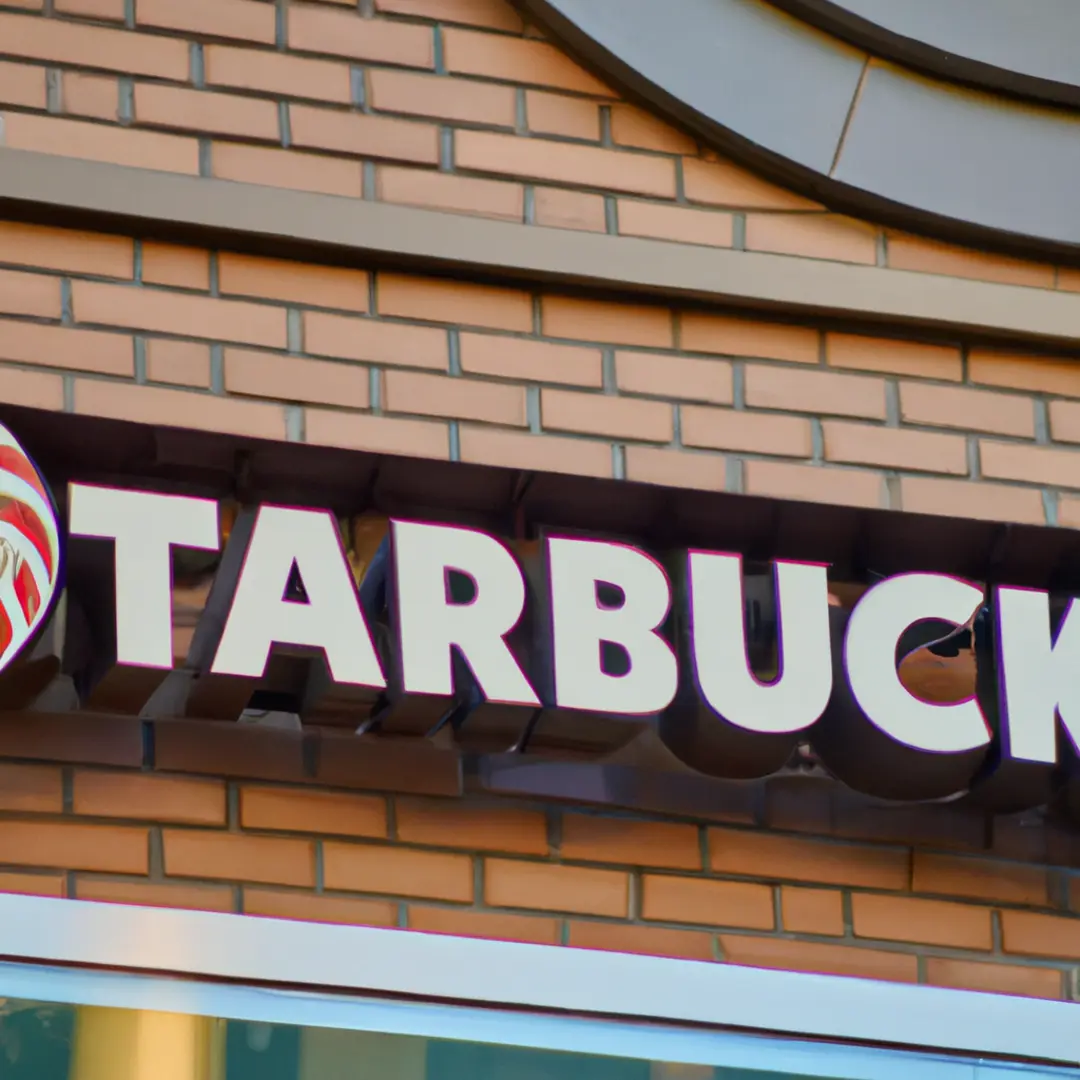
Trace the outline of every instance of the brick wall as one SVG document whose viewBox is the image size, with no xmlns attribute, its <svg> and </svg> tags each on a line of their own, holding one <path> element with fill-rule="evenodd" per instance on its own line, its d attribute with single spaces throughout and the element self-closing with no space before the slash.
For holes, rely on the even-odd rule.
<svg viewBox="0 0 1080 1080">
<path fill-rule="evenodd" d="M 891 340 L 639 303 L 632 305 L 396 274 L 312 266 L 0 222 L 0 391 L 9 402 L 54 410 L 335 446 L 863 506 L 1072 527 L 1080 521 L 1080 370 L 1073 361 L 969 348 L 964 343 Z"/>
<path fill-rule="evenodd" d="M 1076 291 L 1080 272 L 951 247 L 855 221 L 754 177 L 618 97 L 523 23 L 503 0 L 326 0 L 314 4 L 282 0 L 16 0 L 0 6 L 0 128 L 3 145 L 33 151 L 490 216 L 559 228 L 594 230 Z"/>
<path fill-rule="evenodd" d="M 1074 527 L 1080 524 L 1080 371 L 1072 361 L 960 340 L 873 338 L 826 328 L 390 273 L 315 266 L 0 222 L 0 397 L 30 407 L 299 442 L 845 504 Z M 305 774 L 298 750 L 264 752 L 264 732 L 244 731 L 244 765 L 207 751 L 209 728 L 180 724 L 149 760 L 137 719 L 90 727 L 40 718 L 0 723 L 0 889 L 87 898 L 373 924 L 1075 998 L 1080 957 L 1080 880 L 1074 842 L 1009 820 L 955 834 L 825 819 L 802 806 L 729 823 L 663 821 L 522 804 L 338 789 L 341 780 Z M 847 219 L 753 177 L 623 102 L 526 27 L 500 0 L 385 0 L 289 4 L 252 0 L 55 0 L 0 2 L 0 132 L 7 147 L 499 217 L 538 226 L 606 231 L 1060 289 L 1080 289 L 1077 272 L 942 245 Z"/>
<path fill-rule="evenodd" d="M 824 972 L 1072 1000 L 1080 961 L 1080 872 L 1052 866 L 1035 828 L 1025 843 L 1011 822 L 986 833 L 959 831 L 917 845 L 881 836 L 881 824 L 862 816 L 825 825 L 813 816 L 792 820 L 790 799 L 767 800 L 761 818 L 709 824 L 470 797 L 451 799 L 331 788 L 304 770 L 299 739 L 250 728 L 226 751 L 211 737 L 219 725 L 159 720 L 156 740 L 144 740 L 138 719 L 94 720 L 88 738 L 74 740 L 74 722 L 39 717 L 31 725 L 0 721 L 0 889 L 24 893 L 389 927 Z M 143 748 L 154 741 L 158 749 L 151 765 Z"/>
</svg>

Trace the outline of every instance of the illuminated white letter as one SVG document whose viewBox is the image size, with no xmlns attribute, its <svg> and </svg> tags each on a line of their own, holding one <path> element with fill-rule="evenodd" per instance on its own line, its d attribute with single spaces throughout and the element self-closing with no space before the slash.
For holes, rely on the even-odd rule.
<svg viewBox="0 0 1080 1080">
<path fill-rule="evenodd" d="M 957 753 L 975 750 L 990 743 L 990 731 L 977 700 L 973 698 L 950 704 L 935 704 L 918 699 L 904 687 L 897 672 L 896 647 L 902 633 L 915 622 L 933 619 L 964 625 L 983 601 L 983 591 L 973 585 L 945 575 L 916 573 L 894 576 L 869 589 L 857 603 L 849 620 L 844 646 L 845 666 L 851 689 L 863 713 L 876 727 L 900 743 L 918 750 L 939 753 Z"/>
<path fill-rule="evenodd" d="M 443 695 L 453 694 L 452 649 L 458 648 L 488 701 L 537 706 L 541 703 L 504 640 L 522 617 L 526 595 L 524 577 L 512 554 L 498 540 L 477 531 L 464 528 L 398 521 L 391 521 L 395 582 L 394 592 L 399 631 L 400 665 L 404 692 Z M 448 580 L 451 570 L 469 577 L 476 590 L 471 603 L 451 603 Z"/>
<path fill-rule="evenodd" d="M 75 536 L 114 540 L 115 548 L 116 662 L 141 667 L 168 669 L 173 667 L 171 545 L 214 551 L 219 549 L 218 505 L 212 500 L 74 484 L 69 489 L 70 533 Z"/>
<path fill-rule="evenodd" d="M 749 731 L 774 734 L 793 733 L 807 728 L 821 716 L 831 696 L 832 680 L 827 574 L 825 566 L 779 561 L 774 564 L 778 637 L 778 677 L 771 683 L 761 683 L 749 668 L 744 616 L 744 595 L 741 556 L 693 551 L 689 555 L 689 587 L 693 659 L 696 682 L 706 703 L 726 722 Z"/>
<path fill-rule="evenodd" d="M 329 512 L 265 506 L 259 509 L 222 637 L 211 670 L 218 674 L 262 677 L 273 643 L 322 649 L 334 682 L 382 688 L 386 684 L 357 597 L 354 581 L 343 551 L 336 522 Z M 294 563 L 304 587 L 307 603 L 284 598 Z"/>
<path fill-rule="evenodd" d="M 677 688 L 677 661 L 669 644 L 656 632 L 666 618 L 671 604 L 671 588 L 662 567 L 643 552 L 623 544 L 549 538 L 548 553 L 556 704 L 561 707 L 630 715 L 648 715 L 662 711 L 672 702 Z M 602 643 L 613 643 L 625 649 L 630 661 L 630 672 L 620 676 L 610 675 L 601 668 Z M 600 584 L 614 585 L 623 595 L 619 607 L 602 606 L 597 592 Z"/>
<path fill-rule="evenodd" d="M 1080 616 L 1076 614 L 1076 601 L 1070 600 L 1055 640 L 1051 641 L 1049 595 L 1042 591 L 1002 587 L 995 590 L 996 631 L 998 644 L 998 673 L 1004 746 L 1008 757 L 1025 761 L 1052 764 L 1057 763 L 1056 714 L 1060 718 L 1074 746 L 1080 750 Z"/>
</svg>

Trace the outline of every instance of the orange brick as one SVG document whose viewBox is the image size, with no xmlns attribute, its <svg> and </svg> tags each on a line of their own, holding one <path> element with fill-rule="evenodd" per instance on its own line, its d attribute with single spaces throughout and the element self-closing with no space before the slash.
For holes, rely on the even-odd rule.
<svg viewBox="0 0 1080 1080">
<path fill-rule="evenodd" d="M 704 407 L 684 406 L 681 413 L 683 443 L 689 446 L 808 458 L 812 453 L 810 422 L 801 418 Z"/>
<path fill-rule="evenodd" d="M 672 348 L 672 315 L 666 308 L 623 304 L 560 296 L 545 296 L 542 301 L 543 332 L 546 336 L 664 348 Z"/>
<path fill-rule="evenodd" d="M 0 320 L 0 358 L 6 360 L 74 370 L 88 371 L 131 377 L 134 373 L 134 355 L 132 338 L 127 335 L 73 329 L 66 327 Z"/>
<path fill-rule="evenodd" d="M 152 339 L 146 342 L 146 355 L 147 377 L 148 381 L 195 387 L 208 388 L 210 384 L 210 350 L 208 345 L 191 342 Z"/>
<path fill-rule="evenodd" d="M 290 110 L 292 141 L 297 147 L 321 149 L 347 154 L 436 165 L 439 159 L 438 128 L 430 124 L 321 108 L 305 105 L 293 105 Z"/>
<path fill-rule="evenodd" d="M 612 472 L 611 448 L 607 443 L 544 435 L 526 434 L 463 425 L 460 429 L 460 457 L 463 462 L 496 465 L 501 467 L 610 478 Z"/>
<path fill-rule="evenodd" d="M 1048 957 L 1055 959 L 1080 959 L 1080 919 L 1007 910 L 1000 913 L 1002 928 L 1002 943 L 1004 952 Z"/>
<path fill-rule="evenodd" d="M 132 279 L 134 259 L 132 241 L 126 238 L 71 230 L 62 230 L 14 222 L 0 223 L 0 261 L 80 274 Z"/>
<path fill-rule="evenodd" d="M 163 835 L 165 873 L 171 876 L 189 877 L 285 884 L 314 887 L 314 846 L 309 840 L 255 836 L 224 832 L 165 829 Z"/>
<path fill-rule="evenodd" d="M 73 796 L 73 809 L 76 814 L 99 817 L 139 818 L 193 824 L 224 825 L 226 817 L 225 789 L 223 781 L 136 773 L 81 771 L 75 773 Z"/>
<path fill-rule="evenodd" d="M 44 20 L 38 17 L 12 14 L 0 14 L 0 38 L 4 43 L 4 51 L 10 55 L 77 67 L 86 64 L 88 56 L 93 58 L 93 66 L 98 69 L 176 81 L 187 80 L 189 72 L 189 50 L 187 42 L 164 37 L 156 37 L 110 28 L 88 26 L 59 20 Z"/>
<path fill-rule="evenodd" d="M 1023 437 L 1033 437 L 1035 432 L 1033 403 L 1029 398 L 1007 394 L 986 392 L 964 388 L 943 387 L 913 382 L 905 382 L 900 385 L 900 411 L 903 422 L 990 432 Z"/>
<path fill-rule="evenodd" d="M 611 107 L 611 139 L 617 144 L 668 153 L 694 155 L 698 149 L 695 139 L 672 127 L 651 113 L 626 104 L 619 103 Z"/>
<path fill-rule="evenodd" d="M 286 314 L 285 309 L 256 304 L 81 281 L 72 284 L 74 316 L 78 322 L 111 325 L 156 332 L 198 336 L 213 339 L 282 348 L 286 346 Z"/>
<path fill-rule="evenodd" d="M 455 165 L 460 169 L 511 175 L 549 182 L 586 185 L 595 188 L 672 198 L 675 194 L 675 175 L 673 161 L 665 158 L 538 138 L 523 138 L 516 135 L 460 130 L 455 135 Z"/>
<path fill-rule="evenodd" d="M 816 330 L 800 327 L 754 322 L 731 317 L 692 312 L 685 312 L 680 317 L 680 346 L 687 351 L 737 356 L 784 360 L 802 363 L 817 364 L 819 355 L 819 334 Z"/>
<path fill-rule="evenodd" d="M 226 885 L 212 885 L 165 883 L 88 877 L 79 874 L 75 886 L 75 896 L 80 900 L 123 904 L 149 907 L 227 912 L 235 911 L 233 889 Z"/>
<path fill-rule="evenodd" d="M 563 52 L 554 46 L 536 40 L 516 39 L 463 29 L 449 28 L 443 31 L 446 68 L 449 72 L 474 75 L 512 83 L 525 81 L 530 84 L 601 96 L 611 96 L 611 91 L 601 82 L 575 63 Z"/>
<path fill-rule="evenodd" d="M 980 384 L 1047 393 L 1069 397 L 1080 397 L 1080 365 L 1076 361 L 971 348 L 968 359 L 970 381 Z"/>
<path fill-rule="evenodd" d="M 555 864 L 489 858 L 485 860 L 485 902 L 492 906 L 584 913 L 624 918 L 628 915 L 629 877 L 625 872 L 566 866 Z"/>
<path fill-rule="evenodd" d="M 933 893 L 1001 901 L 1011 903 L 1044 906 L 1048 903 L 1048 884 L 1046 868 L 1024 865 L 1010 865 L 997 861 L 968 858 L 915 851 L 913 858 L 913 892 Z"/>
<path fill-rule="evenodd" d="M 524 189 L 522 185 L 419 169 L 387 166 L 379 166 L 376 176 L 377 198 L 381 201 L 521 222 L 524 214 Z"/>
<path fill-rule="evenodd" d="M 1045 516 L 1041 493 L 1036 489 L 977 482 L 902 477 L 900 481 L 902 506 L 906 512 L 969 518 L 981 520 L 1045 524 Z"/>
<path fill-rule="evenodd" d="M 312 354 L 376 363 L 445 371 L 449 367 L 447 331 L 434 328 L 410 326 L 368 319 L 359 319 L 305 311 L 303 318 L 305 350 Z"/>
<path fill-rule="evenodd" d="M 117 21 L 123 21 L 125 17 L 125 7 L 124 0 L 54 0 L 54 11 L 59 14 L 68 14 L 81 17 Z"/>
<path fill-rule="evenodd" d="M 752 364 L 746 366 L 746 405 L 753 407 L 820 413 L 827 415 L 852 416 L 885 420 L 885 382 L 879 378 Z"/>
<path fill-rule="evenodd" d="M 890 231 L 887 235 L 888 266 L 895 269 L 920 271 L 928 273 L 1052 289 L 1054 285 L 1054 267 L 984 253 Z"/>
<path fill-rule="evenodd" d="M 360 197 L 363 189 L 361 162 L 290 151 L 225 143 L 212 143 L 212 171 L 216 178 L 333 195 Z"/>
<path fill-rule="evenodd" d="M 63 408 L 64 392 L 62 379 L 59 375 L 0 368 L 0 397 L 9 404 L 20 405 L 57 411 Z"/>
<path fill-rule="evenodd" d="M 1049 418 L 1051 435 L 1054 440 L 1075 443 L 1080 442 L 1080 404 L 1072 402 L 1054 401 L 1049 404 Z"/>
<path fill-rule="evenodd" d="M 603 196 L 553 188 L 537 187 L 534 192 L 534 209 L 535 223 L 540 226 L 602 232 L 606 231 L 606 216 Z"/>
<path fill-rule="evenodd" d="M 429 907 L 410 904 L 408 911 L 408 928 L 416 932 L 450 934 L 459 936 L 550 945 L 560 945 L 560 920 L 545 917 L 474 911 L 457 908 Z"/>
<path fill-rule="evenodd" d="M 271 45 L 275 42 L 275 14 L 272 5 L 254 0 L 186 0 L 179 5 L 171 0 L 139 0 L 137 11 L 137 24 L 176 31 L 183 31 L 215 37 L 233 38 Z"/>
<path fill-rule="evenodd" d="M 365 409 L 369 402 L 369 376 L 366 368 L 346 363 L 306 359 L 301 357 L 239 349 L 226 349 L 224 355 L 224 383 L 226 392 L 296 402 L 307 402 Z"/>
<path fill-rule="evenodd" d="M 59 769 L 51 766 L 21 765 L 0 763 L 0 809 L 19 812 L 58 813 L 63 809 L 62 781 Z"/>
<path fill-rule="evenodd" d="M 992 949 L 991 914 L 989 909 L 956 903 L 869 894 L 855 894 L 852 898 L 854 931 L 857 936 L 889 940 L 942 945 L 958 948 Z"/>
<path fill-rule="evenodd" d="M 730 247 L 733 239 L 732 217 L 725 213 L 687 208 L 645 201 L 620 199 L 618 203 L 619 234 L 676 241 L 682 243 L 724 247 Z"/>
<path fill-rule="evenodd" d="M 62 76 L 62 103 L 64 112 L 72 115 L 96 118 L 116 123 L 119 118 L 119 80 L 114 77 L 92 75 L 76 72 L 64 72 Z"/>
<path fill-rule="evenodd" d="M 547 854 L 548 848 L 545 817 L 537 812 L 506 809 L 475 809 L 461 806 L 449 801 L 438 801 L 398 798 L 396 804 L 397 838 L 403 842 L 435 846 L 501 851 L 513 851 L 532 854 Z"/>
<path fill-rule="evenodd" d="M 375 0 L 375 11 L 412 16 L 453 23 L 459 23 L 519 33 L 523 28 L 521 18 L 504 0 Z"/>
<path fill-rule="evenodd" d="M 433 416 L 448 416 L 462 419 L 518 426 L 526 426 L 525 389 L 521 387 L 405 371 L 389 370 L 384 373 L 384 406 L 388 411 Z"/>
<path fill-rule="evenodd" d="M 5 62 L 0 62 L 0 104 L 17 105 L 42 110 L 46 108 L 47 99 L 46 70 L 41 67 Z"/>
<path fill-rule="evenodd" d="M 668 876 L 646 875 L 643 880 L 642 914 L 646 919 L 720 926 L 733 926 L 757 929 L 773 929 L 775 924 L 772 889 L 765 885 Z"/>
<path fill-rule="evenodd" d="M 754 460 L 745 463 L 745 492 L 749 494 L 838 505 L 876 508 L 882 506 L 883 480 L 879 474 L 851 469 L 821 468 L 817 466 Z"/>
<path fill-rule="evenodd" d="M 149 862 L 149 836 L 147 828 L 9 820 L 0 824 L 0 863 L 129 874 L 147 874 Z"/>
<path fill-rule="evenodd" d="M 529 332 L 532 327 L 532 305 L 530 295 L 521 291 L 432 279 L 381 273 L 377 279 L 379 314 L 470 326 L 483 326 L 510 331 Z"/>
<path fill-rule="evenodd" d="M 625 472 L 628 480 L 656 484 L 668 487 L 681 487 L 702 490 L 723 490 L 726 485 L 726 460 L 723 456 L 631 445 L 625 448 Z"/>
<path fill-rule="evenodd" d="M 249 915 L 313 922 L 387 927 L 396 925 L 397 905 L 390 901 L 319 895 L 299 891 L 246 887 L 243 891 L 243 912 Z"/>
<path fill-rule="evenodd" d="M 841 891 L 835 890 L 782 886 L 781 899 L 783 928 L 790 932 L 842 936 L 845 931 Z"/>
<path fill-rule="evenodd" d="M 651 822 L 567 813 L 563 818 L 561 851 L 562 858 L 585 861 L 622 863 L 637 866 L 654 866 L 693 870 L 701 869 L 701 855 L 698 830 L 694 826 L 662 822 Z"/>
<path fill-rule="evenodd" d="M 672 407 L 666 403 L 606 395 L 544 389 L 541 393 L 541 407 L 542 425 L 546 429 L 665 443 L 671 441 L 674 432 Z"/>
<path fill-rule="evenodd" d="M 251 97 L 147 83 L 136 84 L 134 97 L 136 121 L 142 124 L 278 142 L 280 138 L 278 112 L 275 102 Z"/>
<path fill-rule="evenodd" d="M 731 963 L 753 967 L 838 975 L 879 980 L 915 983 L 918 978 L 918 961 L 915 955 L 856 947 L 795 941 L 778 938 L 724 935 L 720 941 L 725 958 Z"/>
<path fill-rule="evenodd" d="M 967 475 L 967 440 L 960 435 L 930 433 L 839 421 L 824 421 L 823 426 L 825 459 L 844 463 L 874 465 L 908 470 Z"/>
<path fill-rule="evenodd" d="M 325 886 L 330 889 L 403 895 L 467 902 L 473 900 L 473 883 L 472 862 L 469 856 L 457 854 L 424 852 L 386 846 L 327 842 L 323 845 Z"/>
<path fill-rule="evenodd" d="M 59 279 L 47 276 L 0 270 L 0 312 L 24 315 L 59 318 L 61 313 L 60 286 Z"/>
<path fill-rule="evenodd" d="M 872 265 L 876 264 L 877 230 L 861 222 L 833 215 L 817 214 L 752 214 L 746 218 L 746 245 L 748 250 L 794 255 L 803 257 Z"/>
<path fill-rule="evenodd" d="M 845 368 L 959 382 L 963 376 L 959 347 L 941 346 L 847 334 L 827 333 L 825 337 L 827 361 L 831 366 Z"/>
<path fill-rule="evenodd" d="M 502 377 L 524 381 L 545 382 L 599 388 L 602 384 L 602 353 L 597 349 L 558 345 L 517 338 L 510 338 L 486 334 L 464 333 L 460 336 L 461 367 L 465 373 Z"/>
<path fill-rule="evenodd" d="M 280 406 L 225 398 L 176 390 L 96 380 L 79 379 L 75 386 L 74 404 L 76 414 L 124 420 L 145 424 L 221 432 L 258 438 L 285 439 L 284 412 Z"/>
<path fill-rule="evenodd" d="M 234 46 L 211 44 L 204 48 L 205 79 L 208 85 L 264 92 L 293 98 L 322 100 L 345 104 L 351 104 L 352 91 L 349 67 L 343 62 L 304 58 L 263 50 L 255 50 Z"/>
<path fill-rule="evenodd" d="M 7 113 L 3 117 L 6 146 L 15 149 L 163 171 L 197 175 L 200 169 L 197 139 L 40 115 Z"/>
<path fill-rule="evenodd" d="M 709 834 L 711 868 L 720 872 L 775 880 L 806 881 L 824 884 L 859 886 L 881 889 L 906 889 L 909 877 L 909 860 L 907 852 L 899 849 L 848 844 L 839 844 L 753 831 L 714 829 Z"/>
<path fill-rule="evenodd" d="M 1072 488 L 1080 488 L 1080 455 L 1074 451 L 1009 443 L 997 443 L 985 439 L 980 441 L 980 457 L 983 473 L 987 478 L 1014 480 L 1032 483 L 1045 483 Z"/>
<path fill-rule="evenodd" d="M 91 18 L 110 19 L 114 22 L 122 23 L 124 18 L 124 0 L 53 0 L 53 10 L 59 15 L 75 15 L 82 18 Z"/>
<path fill-rule="evenodd" d="M 208 252 L 201 249 L 144 241 L 142 247 L 142 279 L 144 283 L 156 284 L 207 291 L 210 283 L 209 260 Z"/>
<path fill-rule="evenodd" d="M 526 112 L 529 130 L 536 133 L 557 135 L 597 142 L 600 138 L 600 121 L 599 108 L 596 102 L 578 97 L 554 94 L 542 91 L 528 90 L 526 94 Z"/>
<path fill-rule="evenodd" d="M 449 455 L 448 429 L 446 424 L 372 416 L 325 410 L 307 409 L 305 413 L 305 427 L 306 441 L 310 444 L 437 459 L 447 459 Z"/>
<path fill-rule="evenodd" d="M 1062 972 L 1054 970 L 1029 966 L 984 963 L 941 957 L 926 957 L 926 980 L 932 985 L 1020 996 L 1058 999 L 1062 998 Z"/>
<path fill-rule="evenodd" d="M 705 932 L 669 929 L 593 921 L 572 920 L 569 924 L 568 946 L 580 948 L 706 961 L 714 960 L 712 935 Z"/>
<path fill-rule="evenodd" d="M 683 165 L 685 194 L 689 201 L 738 208 L 766 210 L 821 210 L 820 206 L 784 189 L 771 184 L 727 161 L 711 161 L 684 157 Z"/>
<path fill-rule="evenodd" d="M 359 18 L 356 11 L 337 11 L 319 6 L 304 4 L 290 4 L 288 12 L 288 43 L 291 50 L 320 53 L 412 67 L 434 68 L 434 44 L 432 30 L 428 27 Z"/>
<path fill-rule="evenodd" d="M 269 259 L 223 252 L 219 257 L 219 276 L 221 293 L 259 297 L 306 305 L 363 312 L 367 310 L 369 278 L 366 272 L 352 269 L 311 265 L 288 260 Z"/>
<path fill-rule="evenodd" d="M 382 797 L 338 793 L 326 791 L 259 786 L 242 788 L 239 819 L 243 828 L 385 838 L 387 834 L 386 803 Z"/>
<path fill-rule="evenodd" d="M 371 107 L 377 111 L 435 118 L 489 126 L 514 127 L 516 115 L 515 92 L 511 86 L 500 86 L 472 80 L 389 69 L 376 69 L 367 73 Z"/>
<path fill-rule="evenodd" d="M 1080 498 L 1070 498 L 1061 494 L 1058 500 L 1057 522 L 1059 526 L 1067 528 L 1080 528 Z"/>
<path fill-rule="evenodd" d="M 20 873 L 16 872 L 0 872 L 0 893 L 10 893 L 28 895 L 47 896 L 59 898 L 66 896 L 66 884 L 65 875 L 37 872 Z"/>
</svg>

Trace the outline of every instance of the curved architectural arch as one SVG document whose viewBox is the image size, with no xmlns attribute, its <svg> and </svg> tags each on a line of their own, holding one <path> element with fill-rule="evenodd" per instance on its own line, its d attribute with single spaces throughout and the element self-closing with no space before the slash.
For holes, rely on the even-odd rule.
<svg viewBox="0 0 1080 1080">
<path fill-rule="evenodd" d="M 882 60 L 761 0 L 686 0 L 664 6 L 651 0 L 517 0 L 517 4 L 566 47 L 630 96 L 775 179 L 845 211 L 959 240 L 1031 252 L 1033 248 L 1067 258 L 1077 258 L 1080 230 L 1080 114 L 960 86 Z M 849 0 L 870 9 L 879 0 Z M 995 0 L 998 11 L 1010 0 Z"/>
</svg>

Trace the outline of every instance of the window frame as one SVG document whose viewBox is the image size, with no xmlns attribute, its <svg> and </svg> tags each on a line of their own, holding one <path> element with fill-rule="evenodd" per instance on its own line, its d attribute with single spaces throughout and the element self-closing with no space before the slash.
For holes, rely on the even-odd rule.
<svg viewBox="0 0 1080 1080">
<path fill-rule="evenodd" d="M 945 1078 L 996 1076 L 1013 1061 L 1072 1067 L 1063 1075 L 1075 1076 L 1080 1057 L 1080 1010 L 1072 1003 L 722 964 L 333 924 L 298 922 L 252 916 L 130 906 L 5 894 L 0 896 L 0 970 L 12 984 L 36 978 L 57 988 L 81 986 L 153 1009 L 224 1016 L 220 1009 L 264 1009 L 261 1015 L 236 1014 L 235 1019 L 270 1019 L 271 1003 L 283 1004 L 302 1016 L 305 1003 L 316 1003 L 322 1027 L 336 1011 L 357 1018 L 361 1012 L 415 1024 L 422 1010 L 454 1009 L 459 1022 L 493 1033 L 516 1030 L 513 1045 L 521 1045 L 524 1030 L 576 1032 L 577 1045 L 609 1044 L 622 1057 L 635 1038 L 648 1035 L 652 1060 L 673 1060 L 724 1040 L 752 1039 L 761 1053 L 763 1033 L 791 1054 L 798 1040 L 835 1055 L 884 1054 L 901 1069 L 895 1073 L 882 1056 L 883 1071 L 850 1076 L 899 1077 L 912 1061 L 880 1047 L 889 1047 L 931 1055 Z M 1023 1075 L 1062 1075 L 1060 1068 L 1036 1070 Z M 408 1021 L 404 1019 L 402 1000 L 412 1003 Z M 956 1053 L 988 1060 L 960 1061 Z"/>
</svg>

